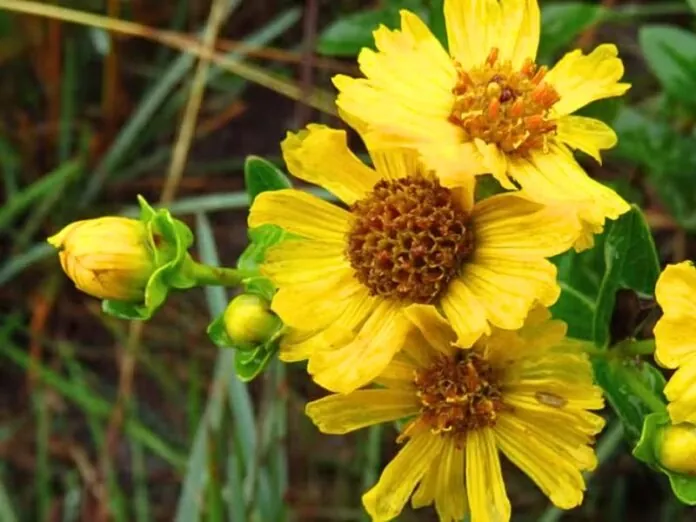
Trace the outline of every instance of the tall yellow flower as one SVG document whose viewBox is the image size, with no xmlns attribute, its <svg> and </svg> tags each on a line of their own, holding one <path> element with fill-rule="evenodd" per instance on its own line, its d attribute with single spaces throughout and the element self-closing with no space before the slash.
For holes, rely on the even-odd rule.
<svg viewBox="0 0 696 522">
<path fill-rule="evenodd" d="M 589 178 L 573 157 L 569 149 L 580 149 L 600 162 L 600 150 L 613 147 L 617 140 L 614 131 L 599 120 L 571 114 L 592 101 L 624 94 L 630 84 L 618 83 L 624 72 L 615 45 L 602 44 L 587 56 L 578 50 L 568 53 L 550 70 L 535 63 L 540 31 L 539 7 L 536 0 L 444 0 L 444 10 L 449 48 L 447 52 L 420 19 L 409 11 L 401 11 L 401 30 L 390 30 L 382 26 L 374 32 L 376 51 L 364 48 L 357 59 L 365 78 L 356 79 L 343 75 L 335 76 L 334 82 L 339 91 L 337 104 L 346 120 L 366 130 L 366 138 L 373 147 L 409 147 L 418 151 L 428 167 L 437 170 L 444 184 L 453 183 L 459 176 L 491 173 L 507 189 L 521 187 L 530 198 L 542 202 L 557 201 L 574 208 L 590 233 L 601 231 L 606 218 L 615 219 L 630 208 L 616 193 Z M 578 248 L 591 245 L 591 233 L 579 240 Z"/>
<path fill-rule="evenodd" d="M 696 308 L 694 304 L 696 299 L 696 268 L 689 262 L 683 262 L 679 264 L 667 266 L 658 280 L 655 292 L 657 300 L 663 311 L 663 315 L 654 328 L 656 345 L 655 358 L 661 366 L 677 370 L 671 378 L 664 390 L 665 396 L 669 400 L 668 411 L 675 424 L 685 422 L 696 424 Z"/>
<path fill-rule="evenodd" d="M 422 168 L 411 151 L 372 153 L 375 170 L 361 163 L 347 148 L 345 132 L 311 124 L 306 131 L 288 136 L 281 146 L 289 169 L 296 177 L 324 186 L 349 206 L 348 211 L 302 191 L 290 189 L 261 193 L 250 210 L 249 227 L 274 224 L 301 238 L 284 241 L 269 251 L 261 271 L 279 287 L 271 307 L 296 333 L 285 339 L 280 356 L 287 361 L 309 359 L 309 371 L 318 383 L 332 391 L 349 392 L 370 381 L 388 364 L 408 329 L 400 313 L 414 303 L 441 307 L 464 345 L 470 345 L 492 325 L 509 329 L 519 328 L 536 300 L 550 306 L 559 296 L 555 266 L 546 259 L 570 248 L 579 234 L 578 222 L 559 207 L 544 206 L 509 193 L 474 202 L 471 183 L 445 189 L 434 174 Z"/>
<path fill-rule="evenodd" d="M 441 522 L 461 521 L 469 511 L 474 522 L 507 522 L 510 518 L 510 507 L 501 472 L 499 451 L 529 476 L 557 507 L 568 509 L 581 504 L 584 488 L 581 471 L 595 468 L 596 457 L 589 446 L 604 424 L 604 419 L 586 410 L 601 409 L 603 402 L 600 389 L 593 385 L 591 365 L 577 342 L 565 338 L 566 325 L 560 321 L 549 321 L 550 315 L 543 307 L 533 310 L 523 328 L 515 332 L 494 329 L 490 336 L 482 338 L 469 350 L 455 346 L 456 336 L 442 316 L 432 307 L 413 306 L 406 312 L 418 327 L 416 334 L 376 380 L 383 388 L 358 390 L 346 395 L 332 395 L 306 405 L 306 412 L 324 433 L 341 434 L 375 424 L 413 417 L 400 434 L 399 441 L 409 440 L 383 472 L 377 484 L 362 497 L 366 509 L 375 521 L 390 520 L 399 514 L 410 497 L 414 509 L 434 503 Z"/>
</svg>

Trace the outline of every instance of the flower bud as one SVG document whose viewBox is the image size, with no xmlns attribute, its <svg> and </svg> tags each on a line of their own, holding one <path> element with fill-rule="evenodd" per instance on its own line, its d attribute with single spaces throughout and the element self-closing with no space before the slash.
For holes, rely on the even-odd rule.
<svg viewBox="0 0 696 522">
<path fill-rule="evenodd" d="M 259 296 L 251 294 L 242 294 L 234 298 L 225 310 L 223 318 L 226 332 L 233 341 L 243 346 L 251 346 L 265 343 L 275 334 L 281 325 L 280 320 L 269 308 L 268 303 Z"/>
<path fill-rule="evenodd" d="M 670 425 L 663 429 L 658 439 L 658 457 L 660 462 L 663 467 L 672 471 L 689 475 L 696 475 L 696 426 L 686 423 L 674 425 Z"/>
<path fill-rule="evenodd" d="M 155 268 L 154 252 L 148 241 L 148 232 L 145 224 L 139 220 L 119 217 L 104 217 L 71 223 L 47 241 L 59 250 L 59 258 L 64 271 L 80 290 L 97 298 L 119 301 L 136 302 L 144 299 L 146 285 Z"/>
</svg>

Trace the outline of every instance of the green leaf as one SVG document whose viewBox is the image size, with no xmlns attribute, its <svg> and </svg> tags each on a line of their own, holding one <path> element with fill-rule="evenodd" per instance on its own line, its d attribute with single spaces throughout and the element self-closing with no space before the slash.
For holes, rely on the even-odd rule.
<svg viewBox="0 0 696 522">
<path fill-rule="evenodd" d="M 283 172 L 270 162 L 260 157 L 254 156 L 248 156 L 245 162 L 244 171 L 246 189 L 252 204 L 257 195 L 265 191 L 291 188 L 291 182 Z"/>
<path fill-rule="evenodd" d="M 568 335 L 575 338 L 592 341 L 594 337 L 592 327 L 596 306 L 596 302 L 602 275 L 604 271 L 604 261 L 603 252 L 605 234 L 595 236 L 595 247 L 578 254 L 573 249 L 553 259 L 558 269 L 558 281 L 561 288 L 561 296 L 551 309 L 553 316 L 566 322 L 568 326 Z"/>
<path fill-rule="evenodd" d="M 642 295 L 649 296 L 653 294 L 655 285 L 660 272 L 659 261 L 650 229 L 639 207 L 633 206 L 631 210 L 615 221 L 607 225 L 608 230 L 604 244 L 604 254 L 605 270 L 598 292 L 593 323 L 593 338 L 596 346 L 606 348 L 610 340 L 610 324 L 615 303 L 616 292 L 621 288 L 631 289 Z"/>
<path fill-rule="evenodd" d="M 217 347 L 224 349 L 233 348 L 237 348 L 234 342 L 227 333 L 224 321 L 224 313 L 216 317 L 208 326 L 206 331 L 209 337 Z"/>
<path fill-rule="evenodd" d="M 696 12 L 696 0 L 687 0 L 687 2 L 690 8 L 695 12 Z"/>
<path fill-rule="evenodd" d="M 399 27 L 400 21 L 399 9 L 407 9 L 417 12 L 421 18 L 426 18 L 421 2 L 417 0 L 400 0 L 390 2 L 388 6 L 380 9 L 373 9 L 356 12 L 340 17 L 324 29 L 319 36 L 317 44 L 317 52 L 324 55 L 352 57 L 357 55 L 362 48 L 374 46 L 373 31 L 382 25 L 392 29 Z"/>
<path fill-rule="evenodd" d="M 653 116 L 649 117 L 629 107 L 622 108 L 613 124 L 619 138 L 618 145 L 613 154 L 621 158 L 636 163 L 645 169 L 661 200 L 678 223 L 689 231 L 696 231 L 696 173 L 696 156 L 692 153 L 696 146 L 696 139 L 678 133 L 668 123 Z"/>
<path fill-rule="evenodd" d="M 595 379 L 598 385 L 602 387 L 606 398 L 624 425 L 624 433 L 629 442 L 633 445 L 639 440 L 643 429 L 644 418 L 659 409 L 660 402 L 664 402 L 663 393 L 665 382 L 661 373 L 653 366 L 644 362 L 621 358 L 614 358 L 610 359 L 597 357 L 592 361 Z M 661 411 L 665 411 L 663 404 Z"/>
<path fill-rule="evenodd" d="M 672 471 L 662 466 L 659 460 L 658 451 L 662 429 L 671 425 L 671 420 L 666 412 L 654 413 L 646 416 L 640 438 L 632 452 L 634 456 L 654 469 L 658 470 L 668 476 L 671 488 L 677 498 L 686 505 L 696 505 L 696 477 L 686 475 Z"/>
<path fill-rule="evenodd" d="M 543 5 L 541 12 L 541 33 L 539 49 L 539 54 L 545 62 L 549 62 L 557 53 L 569 44 L 584 30 L 595 23 L 601 20 L 605 12 L 605 7 L 583 2 L 565 2 Z"/>
<path fill-rule="evenodd" d="M 240 380 L 247 382 L 252 380 L 266 368 L 274 354 L 278 351 L 279 345 L 277 340 L 268 343 L 255 352 L 253 358 L 239 357 L 240 352 L 235 359 L 235 367 L 236 373 Z"/>
<path fill-rule="evenodd" d="M 696 36 L 690 32 L 683 29 L 671 26 L 654 25 L 641 28 L 639 35 L 639 43 L 648 66 L 656 76 L 666 92 L 692 110 L 696 112 L 696 100 L 693 95 L 696 88 Z"/>
</svg>

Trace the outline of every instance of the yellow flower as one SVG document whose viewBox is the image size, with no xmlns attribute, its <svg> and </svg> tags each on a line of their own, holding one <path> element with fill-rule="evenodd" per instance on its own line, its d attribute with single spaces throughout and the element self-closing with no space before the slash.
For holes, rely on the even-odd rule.
<svg viewBox="0 0 696 522">
<path fill-rule="evenodd" d="M 332 395 L 308 404 L 305 411 L 324 433 L 341 434 L 372 425 L 410 417 L 398 440 L 407 442 L 383 472 L 377 484 L 363 496 L 364 505 L 375 521 L 391 520 L 399 514 L 410 497 L 414 509 L 434 503 L 441 522 L 461 521 L 468 512 L 474 522 L 507 522 L 510 518 L 510 507 L 501 472 L 499 451 L 529 476 L 557 507 L 568 509 L 581 504 L 584 488 L 581 471 L 594 469 L 597 460 L 590 445 L 604 423 L 602 418 L 587 411 L 603 408 L 602 391 L 593 385 L 591 365 L 578 342 L 565 338 L 566 325 L 560 321 L 551 321 L 548 311 L 540 307 L 533 310 L 520 331 L 493 330 L 491 336 L 482 338 L 470 349 L 462 349 L 455 344 L 456 336 L 442 316 L 433 307 L 413 306 L 406 312 L 418 327 L 409 341 L 376 381 L 383 388 L 358 390 L 346 395 Z"/>
<path fill-rule="evenodd" d="M 668 410 L 673 423 L 687 422 L 696 423 L 696 339 L 696 309 L 693 304 L 696 297 L 696 268 L 689 262 L 683 262 L 679 264 L 667 266 L 658 280 L 655 291 L 656 298 L 663 311 L 663 315 L 654 328 L 656 346 L 655 359 L 663 367 L 677 370 L 671 378 L 663 391 L 669 401 Z"/>
<path fill-rule="evenodd" d="M 139 220 L 119 217 L 101 217 L 72 223 L 47 240 L 58 250 L 62 269 L 81 291 L 98 298 L 130 302 L 143 301 L 146 285 L 155 268 L 154 253 L 148 242 L 148 233 L 145 224 Z"/>
<path fill-rule="evenodd" d="M 507 189 L 522 188 L 526 196 L 543 203 L 560 201 L 577 212 L 588 232 L 578 240 L 578 249 L 591 245 L 591 233 L 600 232 L 606 218 L 615 219 L 630 208 L 615 192 L 589 178 L 573 157 L 570 149 L 580 149 L 600 162 L 600 150 L 613 147 L 617 140 L 614 131 L 601 121 L 571 114 L 594 100 L 621 95 L 629 88 L 629 84 L 619 83 L 624 68 L 614 45 L 602 44 L 587 56 L 578 50 L 568 53 L 550 70 L 535 63 L 540 31 L 539 8 L 536 0 L 446 0 L 443 5 L 450 51 L 444 49 L 423 22 L 410 11 L 401 11 L 401 30 L 390 30 L 383 26 L 374 31 L 376 50 L 362 49 L 358 61 L 365 78 L 335 77 L 334 82 L 339 91 L 337 104 L 345 120 L 361 130 L 372 147 L 403 147 L 416 149 L 428 167 L 437 171 L 446 186 L 462 176 L 490 173 Z"/>
<path fill-rule="evenodd" d="M 559 207 L 544 206 L 512 194 L 499 195 L 474 203 L 471 184 L 444 188 L 435 176 L 421 168 L 413 152 L 393 151 L 372 154 L 375 170 L 361 163 L 347 148 L 345 132 L 311 124 L 306 131 L 288 136 L 281 146 L 289 169 L 294 176 L 323 186 L 349 205 L 348 211 L 302 191 L 290 189 L 261 193 L 250 210 L 249 227 L 274 224 L 303 239 L 287 240 L 269 250 L 261 271 L 279 287 L 271 306 L 287 326 L 299 330 L 285 339 L 280 355 L 286 362 L 310 358 L 308 369 L 319 384 L 333 391 L 350 392 L 378 375 L 397 351 L 408 328 L 400 313 L 415 303 L 441 307 L 465 347 L 494 326 L 510 329 L 519 328 L 536 300 L 550 306 L 559 296 L 555 266 L 546 258 L 570 249 L 579 232 L 578 222 Z"/>
</svg>

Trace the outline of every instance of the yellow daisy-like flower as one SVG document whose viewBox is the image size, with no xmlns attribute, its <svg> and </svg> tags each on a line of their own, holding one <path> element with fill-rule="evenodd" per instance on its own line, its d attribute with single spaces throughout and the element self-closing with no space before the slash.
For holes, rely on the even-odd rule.
<svg viewBox="0 0 696 522">
<path fill-rule="evenodd" d="M 613 147 L 618 139 L 612 129 L 599 120 L 571 114 L 592 101 L 624 94 L 630 84 L 618 83 L 624 72 L 615 45 L 602 44 L 587 56 L 578 50 L 568 53 L 550 70 L 535 63 L 540 31 L 540 16 L 537 0 L 444 0 L 444 10 L 449 46 L 448 53 L 421 20 L 409 11 L 401 11 L 401 30 L 390 30 L 383 26 L 374 32 L 376 51 L 364 48 L 357 59 L 365 78 L 356 79 L 340 74 L 333 80 L 340 93 L 336 102 L 345 119 L 362 130 L 373 147 L 404 147 L 417 149 L 426 165 L 436 170 L 446 186 L 464 175 L 492 174 L 507 189 L 521 187 L 530 198 L 542 202 L 562 202 L 577 212 L 588 233 L 579 239 L 578 249 L 591 245 L 591 233 L 601 231 L 606 218 L 615 219 L 630 207 L 613 191 L 588 177 L 572 156 L 570 149 L 580 149 L 600 162 L 600 150 Z"/>
<path fill-rule="evenodd" d="M 667 266 L 658 280 L 655 291 L 656 298 L 663 311 L 663 315 L 654 328 L 656 346 L 655 359 L 661 366 L 672 369 L 677 369 L 665 388 L 664 393 L 669 402 L 668 411 L 674 424 L 685 422 L 696 423 L 696 348 L 696 308 L 694 304 L 696 297 L 696 270 L 691 262 L 683 262 L 679 264 Z"/>
<path fill-rule="evenodd" d="M 286 324 L 298 331 L 284 339 L 280 357 L 287 361 L 309 359 L 308 370 L 319 384 L 333 391 L 348 392 L 369 382 L 383 370 L 399 347 L 409 326 L 400 313 L 415 303 L 440 307 L 455 329 L 463 346 L 471 344 L 492 325 L 513 330 L 521 327 L 528 312 L 536 301 L 550 306 L 559 296 L 555 266 L 546 258 L 570 249 L 580 232 L 578 222 L 559 207 L 544 206 L 513 194 L 502 194 L 474 203 L 471 184 L 446 188 L 417 162 L 415 153 L 403 150 L 372 154 L 374 170 L 361 163 L 347 148 L 345 132 L 311 124 L 306 131 L 288 136 L 281 146 L 290 172 L 297 177 L 323 186 L 349 206 L 348 211 L 300 190 L 290 189 L 261 193 L 250 210 L 249 227 L 273 223 L 302 238 L 285 241 L 269 250 L 261 270 L 279 287 L 271 306 Z"/>
<path fill-rule="evenodd" d="M 434 503 L 441 522 L 460 521 L 470 512 L 474 522 L 507 522 L 510 518 L 510 507 L 501 472 L 499 451 L 529 476 L 557 507 L 568 509 L 581 504 L 584 488 L 581 471 L 594 469 L 596 458 L 590 445 L 604 423 L 602 418 L 587 411 L 603 408 L 602 390 L 593 385 L 591 365 L 579 342 L 565 338 L 566 323 L 550 320 L 548 310 L 535 308 L 520 331 L 493 330 L 491 336 L 482 338 L 470 349 L 462 349 L 455 344 L 456 336 L 443 317 L 431 307 L 412 306 L 406 313 L 418 327 L 403 349 L 376 380 L 383 388 L 358 390 L 346 395 L 332 395 L 308 404 L 305 411 L 324 433 L 341 434 L 371 425 L 412 417 L 398 439 L 408 441 L 383 472 L 377 484 L 363 496 L 364 505 L 375 521 L 389 520 L 399 515 L 410 496 L 414 509 Z"/>
</svg>

